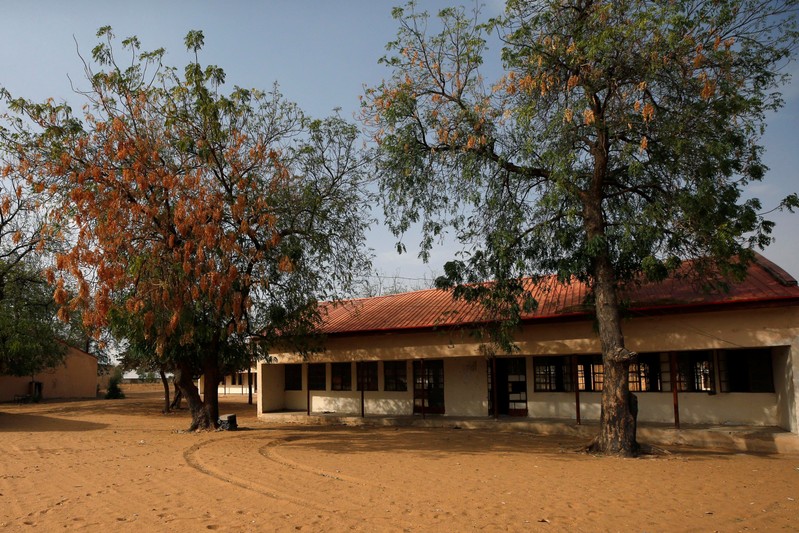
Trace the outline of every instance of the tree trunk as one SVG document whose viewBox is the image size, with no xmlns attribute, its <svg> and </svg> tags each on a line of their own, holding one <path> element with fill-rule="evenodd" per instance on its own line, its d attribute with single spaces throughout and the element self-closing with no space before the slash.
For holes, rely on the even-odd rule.
<svg viewBox="0 0 799 533">
<path fill-rule="evenodd" d="M 218 391 L 218 387 L 222 377 L 219 367 L 216 353 L 213 349 L 203 360 L 204 399 L 204 407 L 208 416 L 215 426 L 219 418 Z"/>
<path fill-rule="evenodd" d="M 159 371 L 161 380 L 164 390 L 164 406 L 162 410 L 162 414 L 168 414 L 170 411 L 170 385 L 168 380 L 162 367 Z"/>
<path fill-rule="evenodd" d="M 625 456 L 634 456 L 639 448 L 636 438 L 637 399 L 629 390 L 629 365 L 637 355 L 625 348 L 621 325 L 614 277 L 609 260 L 600 257 L 596 262 L 597 266 L 594 287 L 596 315 L 602 349 L 604 376 L 601 404 L 600 433 L 590 449 L 601 453 Z"/>
<path fill-rule="evenodd" d="M 176 378 L 173 378 L 174 393 L 172 402 L 170 406 L 171 409 L 180 409 L 181 404 L 183 396 L 181 391 L 178 385 Z"/>
<path fill-rule="evenodd" d="M 608 244 L 602 207 L 602 187 L 607 165 L 607 149 L 604 136 L 600 134 L 594 153 L 595 167 L 591 190 L 583 197 L 584 222 L 589 244 L 594 253 L 591 262 L 596 315 L 602 352 L 604 376 L 601 404 L 600 433 L 588 448 L 592 451 L 610 455 L 635 456 L 639 449 L 636 437 L 637 399 L 629 390 L 629 365 L 638 355 L 626 349 L 622 332 L 617 291 L 617 282 Z"/>
<path fill-rule="evenodd" d="M 193 431 L 210 429 L 214 429 L 217 418 L 211 418 L 206 408 L 193 379 L 193 373 L 189 365 L 179 364 L 176 375 L 176 381 L 183 395 L 186 399 L 192 419 L 191 425 L 188 430 Z"/>
</svg>

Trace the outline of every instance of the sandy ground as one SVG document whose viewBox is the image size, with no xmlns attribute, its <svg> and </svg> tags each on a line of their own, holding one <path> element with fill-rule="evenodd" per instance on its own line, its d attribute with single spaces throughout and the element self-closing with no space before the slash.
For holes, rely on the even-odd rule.
<svg viewBox="0 0 799 533">
<path fill-rule="evenodd" d="M 179 433 L 190 422 L 186 412 L 162 416 L 158 387 L 126 389 L 127 399 L 45 403 L 30 405 L 0 404 L 0 531 L 205 531 L 764 531 L 799 531 L 799 455 L 758 455 L 672 448 L 670 455 L 633 459 L 600 458 L 572 451 L 582 443 L 562 437 L 452 429 L 319 427 L 271 427 L 258 421 L 245 396 L 232 395 L 222 398 L 222 412 L 237 413 L 240 432 Z"/>
</svg>

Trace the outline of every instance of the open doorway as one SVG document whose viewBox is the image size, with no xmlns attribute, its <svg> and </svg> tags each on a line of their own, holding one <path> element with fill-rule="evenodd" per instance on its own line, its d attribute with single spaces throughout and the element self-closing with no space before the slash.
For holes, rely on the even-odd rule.
<svg viewBox="0 0 799 533">
<path fill-rule="evenodd" d="M 528 416 L 527 399 L 526 366 L 525 357 L 515 357 L 513 358 L 496 358 L 488 360 L 488 393 L 489 415 Z M 496 413 L 493 405 L 496 399 Z M 496 395 L 493 389 L 497 386 Z M 496 369 L 496 375 L 494 378 L 494 369 Z"/>
</svg>

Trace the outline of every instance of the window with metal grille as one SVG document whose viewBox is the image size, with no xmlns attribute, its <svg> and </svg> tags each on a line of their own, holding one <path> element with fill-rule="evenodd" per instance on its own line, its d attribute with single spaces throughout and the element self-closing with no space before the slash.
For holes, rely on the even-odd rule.
<svg viewBox="0 0 799 533">
<path fill-rule="evenodd" d="M 637 362 L 630 364 L 629 371 L 629 390 L 635 392 L 661 391 L 661 387 L 660 368 L 661 364 L 659 354 L 639 354 Z"/>
<path fill-rule="evenodd" d="M 378 365 L 377 361 L 368 361 L 356 363 L 357 378 L 357 390 L 374 391 L 378 391 Z"/>
<path fill-rule="evenodd" d="M 559 356 L 549 356 L 545 357 L 533 357 L 534 375 L 534 390 L 537 392 L 563 392 L 571 390 L 571 381 L 570 358 Z"/>
<path fill-rule="evenodd" d="M 407 365 L 406 361 L 386 361 L 383 363 L 384 385 L 384 391 L 407 391 Z"/>
<path fill-rule="evenodd" d="M 308 385 L 310 390 L 326 390 L 326 363 L 312 363 L 308 365 Z"/>
<path fill-rule="evenodd" d="M 712 352 L 708 351 L 700 351 L 696 352 L 681 352 L 677 354 L 677 373 L 676 378 L 677 386 L 677 390 L 685 392 L 709 392 L 714 390 Z"/>
<path fill-rule="evenodd" d="M 577 376 L 577 384 L 579 390 L 588 392 L 595 391 L 601 391 L 604 380 L 604 369 L 601 360 L 601 356 L 597 355 L 589 355 L 585 356 L 576 356 Z M 566 390 L 573 391 L 570 385 Z"/>
<path fill-rule="evenodd" d="M 338 391 L 347 391 L 352 390 L 352 384 L 351 386 L 352 376 L 351 363 L 348 362 L 344 363 L 331 363 L 331 390 Z"/>
</svg>

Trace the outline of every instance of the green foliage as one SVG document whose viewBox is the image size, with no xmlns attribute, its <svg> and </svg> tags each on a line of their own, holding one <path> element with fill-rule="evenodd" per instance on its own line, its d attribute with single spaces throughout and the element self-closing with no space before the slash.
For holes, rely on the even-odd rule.
<svg viewBox="0 0 799 533">
<path fill-rule="evenodd" d="M 201 65 L 199 56 L 204 43 L 203 32 L 191 31 L 184 41 L 192 58 L 183 70 L 163 65 L 163 49 L 145 53 L 134 36 L 118 42 L 108 26 L 97 33 L 101 41 L 93 50 L 94 64 L 86 66 L 91 88 L 85 92 L 86 106 L 80 119 L 67 107 L 8 99 L 21 117 L 16 124 L 19 131 L 14 148 L 27 163 L 29 181 L 54 192 L 61 208 L 52 210 L 60 227 L 73 229 L 68 251 L 58 256 L 56 296 L 64 314 L 80 313 L 82 322 L 97 330 L 110 326 L 128 345 L 126 364 L 132 367 L 171 370 L 180 365 L 184 375 L 208 374 L 248 367 L 251 355 L 246 340 L 259 335 L 266 346 L 279 337 L 297 339 L 300 350 L 318 322 L 317 302 L 346 295 L 369 264 L 363 237 L 369 223 L 366 161 L 358 149 L 358 130 L 338 116 L 313 121 L 274 87 L 270 92 L 236 88 L 224 94 L 225 70 L 215 65 Z M 66 294 L 66 285 L 77 287 L 74 296 Z"/>
<path fill-rule="evenodd" d="M 125 397 L 120 385 L 122 380 L 122 369 L 118 365 L 114 370 L 109 379 L 109 383 L 105 397 L 105 399 L 124 399 Z"/>
<path fill-rule="evenodd" d="M 40 274 L 24 261 L 11 265 L 2 261 L 0 265 L 0 375 L 30 376 L 45 369 L 55 367 L 62 362 L 66 352 L 65 345 L 57 339 L 62 331 L 56 319 L 56 307 L 52 297 L 52 290 Z"/>
<path fill-rule="evenodd" d="M 385 213 L 392 230 L 399 236 L 416 224 L 422 228 L 421 254 L 424 259 L 443 231 L 449 229 L 464 246 L 457 259 L 446 266 L 440 286 L 454 289 L 457 296 L 483 301 L 512 332 L 525 294 L 519 277 L 553 273 L 566 282 L 576 278 L 596 285 L 601 264 L 613 289 L 646 278 L 658 280 L 675 271 L 686 258 L 694 260 L 694 272 L 710 286 L 723 286 L 725 278 L 741 276 L 753 251 L 770 244 L 772 223 L 764 217 L 759 200 L 743 198 L 744 187 L 765 177 L 760 141 L 765 113 L 780 107 L 779 87 L 788 80 L 781 67 L 790 57 L 797 43 L 795 1 L 627 2 L 510 1 L 503 17 L 485 22 L 461 8 L 443 10 L 435 20 L 412 3 L 393 12 L 400 29 L 382 62 L 394 71 L 391 77 L 365 94 L 362 113 L 378 144 L 377 167 Z M 485 81 L 479 73 L 490 31 L 502 37 L 505 74 L 500 80 Z M 779 208 L 796 208 L 796 195 L 789 196 Z M 490 288 L 468 285 L 495 279 Z M 503 344 L 510 348 L 508 335 L 499 336 Z"/>
</svg>

